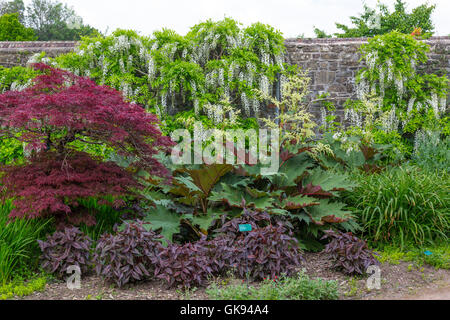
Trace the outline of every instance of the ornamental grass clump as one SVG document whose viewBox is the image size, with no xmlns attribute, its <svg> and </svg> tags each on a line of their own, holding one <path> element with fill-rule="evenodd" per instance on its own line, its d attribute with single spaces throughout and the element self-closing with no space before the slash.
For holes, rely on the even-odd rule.
<svg viewBox="0 0 450 320">
<path fill-rule="evenodd" d="M 394 243 L 404 247 L 409 244 L 422 245 L 448 241 L 450 226 L 450 215 L 449 176 L 445 171 L 438 173 L 429 172 L 416 167 L 394 168 L 378 174 L 356 176 L 360 183 L 359 187 L 348 195 L 347 203 L 354 207 L 354 212 L 361 220 L 366 238 L 375 243 Z"/>
</svg>

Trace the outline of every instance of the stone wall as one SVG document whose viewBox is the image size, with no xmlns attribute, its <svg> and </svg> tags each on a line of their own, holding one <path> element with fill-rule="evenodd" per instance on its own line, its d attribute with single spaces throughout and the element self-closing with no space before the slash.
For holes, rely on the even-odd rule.
<svg viewBox="0 0 450 320">
<path fill-rule="evenodd" d="M 69 52 L 73 50 L 77 42 L 69 41 L 57 41 L 43 42 L 37 41 L 35 42 L 0 42 L 0 65 L 9 67 L 21 65 L 25 65 L 28 60 L 33 54 L 45 51 L 49 56 L 53 57 L 63 53 Z"/>
<path fill-rule="evenodd" d="M 355 77 L 359 69 L 365 65 L 360 60 L 359 47 L 368 40 L 363 38 L 343 39 L 332 39 L 286 39 L 287 55 L 287 61 L 292 64 L 296 64 L 308 70 L 311 78 L 311 86 L 312 96 L 316 96 L 321 93 L 328 92 L 338 108 L 338 115 L 342 115 L 342 105 L 349 98 L 355 98 Z M 421 67 L 427 72 L 450 76 L 450 37 L 434 37 L 424 42 L 431 46 L 428 63 Z M 312 111 L 318 116 L 318 105 L 312 106 Z"/>
<path fill-rule="evenodd" d="M 298 65 L 309 70 L 309 74 L 311 78 L 311 85 L 312 97 L 327 91 L 334 100 L 339 111 L 346 99 L 355 97 L 355 76 L 357 72 L 364 64 L 360 61 L 359 46 L 368 40 L 363 38 L 339 39 L 286 39 L 287 55 L 287 62 Z M 0 65 L 7 66 L 24 65 L 31 55 L 44 51 L 51 56 L 68 52 L 74 49 L 76 42 L 54 41 L 56 42 L 0 42 Z M 450 37 L 434 37 L 426 41 L 431 47 L 428 64 L 423 67 L 425 71 L 450 76 Z M 318 116 L 318 104 L 311 109 Z"/>
</svg>

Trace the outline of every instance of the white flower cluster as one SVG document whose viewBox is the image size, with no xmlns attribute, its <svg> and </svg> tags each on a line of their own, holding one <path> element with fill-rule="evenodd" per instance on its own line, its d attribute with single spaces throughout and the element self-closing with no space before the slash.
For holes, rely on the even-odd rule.
<svg viewBox="0 0 450 320">
<path fill-rule="evenodd" d="M 133 90 L 130 84 L 126 82 L 123 82 L 120 87 L 120 91 L 122 92 L 124 98 L 127 99 L 132 97 L 133 95 Z"/>
<path fill-rule="evenodd" d="M 327 125 L 327 120 L 326 122 L 327 113 L 326 108 L 322 107 L 321 110 L 321 123 L 326 129 Z"/>
<path fill-rule="evenodd" d="M 262 53 L 260 58 L 262 63 L 267 66 L 270 66 L 271 64 L 270 54 L 266 52 L 264 52 Z"/>
<path fill-rule="evenodd" d="M 116 37 L 113 45 L 113 50 L 117 52 L 128 52 L 128 51 L 130 48 L 130 41 L 125 35 L 121 35 L 121 36 Z"/>
<path fill-rule="evenodd" d="M 358 99 L 363 100 L 369 93 L 370 88 L 369 83 L 365 80 L 367 79 L 362 78 L 356 88 L 356 92 Z"/>
<path fill-rule="evenodd" d="M 28 59 L 27 64 L 31 64 L 40 62 L 41 60 L 41 53 L 36 53 L 34 54 Z"/>
<path fill-rule="evenodd" d="M 393 107 L 387 114 L 386 116 L 382 118 L 382 125 L 385 131 L 390 132 L 398 130 L 400 121 L 399 120 L 397 117 L 396 112 L 396 107 Z"/>
<path fill-rule="evenodd" d="M 222 68 L 221 67 L 218 71 L 218 79 L 217 84 L 222 87 L 225 85 L 224 73 L 224 69 Z"/>
<path fill-rule="evenodd" d="M 445 97 L 445 96 L 440 98 L 440 104 L 439 102 L 440 107 L 440 111 L 442 114 L 446 113 L 448 105 L 447 107 L 447 97 Z"/>
<path fill-rule="evenodd" d="M 400 99 L 402 98 L 405 92 L 404 91 L 404 78 L 401 76 L 397 76 L 399 77 L 395 77 L 395 81 L 394 81 L 397 92 Z"/>
<path fill-rule="evenodd" d="M 199 101 L 198 99 L 194 99 L 194 110 L 195 114 L 199 114 L 200 108 Z"/>
<path fill-rule="evenodd" d="M 13 91 L 19 91 L 19 92 L 24 90 L 30 86 L 31 84 L 31 80 L 28 80 L 26 83 L 22 84 L 16 81 L 12 82 L 11 85 L 10 90 Z"/>
<path fill-rule="evenodd" d="M 439 118 L 440 113 L 439 102 L 437 93 L 433 92 L 429 101 L 428 100 L 428 105 L 430 105 L 433 110 L 434 114 L 435 114 L 436 118 Z"/>
<path fill-rule="evenodd" d="M 219 104 L 212 104 L 208 103 L 203 106 L 203 107 L 209 119 L 213 120 L 213 123 L 217 125 L 218 124 L 222 122 L 223 122 L 223 116 L 224 118 L 223 110 L 223 106 Z"/>
<path fill-rule="evenodd" d="M 348 108 L 344 110 L 344 120 L 349 122 L 351 126 L 361 127 L 362 125 L 362 115 L 358 114 L 354 109 Z"/>
<path fill-rule="evenodd" d="M 370 71 L 374 71 L 377 65 L 378 55 L 376 52 L 371 52 L 367 54 L 366 59 L 368 67 Z"/>
<path fill-rule="evenodd" d="M 414 155 L 418 155 L 420 147 L 424 145 L 431 145 L 436 147 L 440 142 L 440 138 L 439 133 L 433 132 L 429 130 L 417 130 L 415 135 L 414 148 Z"/>
<path fill-rule="evenodd" d="M 411 115 L 412 111 L 414 107 L 414 102 L 415 104 L 416 98 L 414 97 L 412 97 L 408 102 L 407 114 L 408 116 Z"/>
<path fill-rule="evenodd" d="M 156 75 L 156 68 L 155 63 L 152 57 L 151 56 L 148 60 L 148 67 L 147 65 L 148 73 L 148 79 L 150 82 L 154 80 Z"/>
<path fill-rule="evenodd" d="M 241 97 L 241 101 L 244 108 L 245 113 L 248 115 L 250 115 L 250 103 L 248 98 L 245 92 L 242 92 Z"/>
<path fill-rule="evenodd" d="M 165 113 L 167 109 L 167 93 L 162 93 L 161 98 L 161 105 L 162 107 L 161 112 Z"/>
<path fill-rule="evenodd" d="M 267 95 L 270 95 L 272 89 L 268 77 L 264 75 L 262 75 L 260 79 L 260 91 Z"/>
<path fill-rule="evenodd" d="M 252 100 L 252 106 L 253 112 L 254 112 L 256 116 L 258 116 L 260 111 L 260 103 L 258 99 L 254 98 Z"/>
<path fill-rule="evenodd" d="M 426 102 L 427 105 L 432 108 L 436 118 L 439 118 L 441 114 L 445 114 L 445 113 L 447 109 L 447 100 L 446 96 L 439 98 L 436 92 L 432 92 L 430 99 Z"/>
</svg>

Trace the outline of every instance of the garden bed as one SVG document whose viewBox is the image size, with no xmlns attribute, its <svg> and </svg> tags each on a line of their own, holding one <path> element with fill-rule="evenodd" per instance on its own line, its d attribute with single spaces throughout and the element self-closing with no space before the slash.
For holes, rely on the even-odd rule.
<svg viewBox="0 0 450 320">
<path fill-rule="evenodd" d="M 344 300 L 401 299 L 450 299 L 450 270 L 438 269 L 426 265 L 412 268 L 410 262 L 400 262 L 396 264 L 384 263 L 381 267 L 381 289 L 369 291 L 366 287 L 366 278 L 358 277 L 350 277 L 330 268 L 330 260 L 322 253 L 305 253 L 305 261 L 303 265 L 308 275 L 312 278 L 319 277 L 326 280 L 338 280 L 340 299 Z M 68 290 L 65 282 L 57 281 L 47 284 L 45 290 L 22 298 L 26 300 L 149 300 L 178 300 L 182 299 L 197 300 L 206 300 L 210 299 L 204 288 L 187 291 L 176 289 L 168 289 L 166 285 L 159 281 L 154 281 L 128 285 L 120 289 L 104 283 L 98 276 L 90 276 L 81 280 L 82 288 L 78 290 Z M 228 284 L 240 282 L 242 280 L 231 279 Z"/>
</svg>

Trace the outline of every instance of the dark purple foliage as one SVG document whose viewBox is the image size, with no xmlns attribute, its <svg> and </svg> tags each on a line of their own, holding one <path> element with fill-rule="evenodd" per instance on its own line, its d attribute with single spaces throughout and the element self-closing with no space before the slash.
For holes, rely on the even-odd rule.
<svg viewBox="0 0 450 320">
<path fill-rule="evenodd" d="M 249 224 L 252 226 L 252 230 L 255 230 L 259 228 L 267 225 L 271 223 L 271 218 L 269 214 L 265 212 L 252 211 L 245 208 L 244 207 L 243 212 L 240 216 L 227 221 L 225 214 L 222 218 L 222 224 L 221 228 L 216 231 L 228 239 L 233 242 L 240 238 L 241 239 L 246 235 L 239 231 L 239 224 Z"/>
<path fill-rule="evenodd" d="M 226 256 L 223 257 L 229 267 L 234 268 L 240 277 L 245 277 L 247 270 L 247 259 L 248 261 L 248 267 L 249 277 L 255 280 L 261 280 L 265 278 L 274 278 L 283 274 L 290 276 L 297 272 L 302 260 L 301 252 L 298 246 L 298 241 L 292 235 L 292 233 L 286 233 L 287 229 L 279 223 L 277 226 L 269 225 L 263 228 L 259 228 L 249 233 L 242 239 L 235 241 L 231 251 L 225 252 Z"/>
<path fill-rule="evenodd" d="M 200 246 L 205 248 L 204 253 L 207 257 L 209 262 L 209 266 L 211 269 L 214 275 L 224 275 L 229 268 L 229 266 L 227 263 L 231 258 L 234 253 L 234 247 L 230 246 L 230 242 L 228 238 L 224 237 L 219 237 L 212 240 L 206 240 L 206 237 L 196 242 L 196 245 Z"/>
<path fill-rule="evenodd" d="M 321 239 L 332 239 L 325 247 L 324 252 L 330 254 L 334 262 L 334 267 L 342 270 L 346 273 L 351 274 L 357 273 L 360 274 L 364 274 L 370 265 L 379 265 L 379 261 L 374 256 L 373 251 L 368 248 L 366 241 L 360 239 L 354 236 L 351 232 L 345 233 L 339 231 L 327 230 L 324 237 Z"/>
<path fill-rule="evenodd" d="M 61 277 L 65 275 L 68 267 L 74 265 L 80 267 L 81 272 L 84 273 L 88 271 L 90 260 L 90 249 L 92 242 L 90 238 L 82 233 L 78 228 L 74 227 L 70 228 L 65 228 L 64 231 L 58 231 L 47 237 L 47 241 L 37 240 L 42 251 L 42 267 L 47 271 L 56 274 Z"/>
<path fill-rule="evenodd" d="M 153 277 L 154 271 L 152 260 L 160 250 L 161 246 L 160 240 L 162 236 L 158 235 L 152 231 L 146 231 L 141 221 L 134 223 L 124 223 L 125 227 L 123 231 L 119 232 L 115 235 L 105 234 L 99 240 L 95 249 L 94 259 L 96 266 L 96 270 L 97 274 L 106 280 L 115 282 L 120 287 L 131 281 L 145 280 Z"/>
<path fill-rule="evenodd" d="M 229 270 L 233 269 L 241 277 L 246 277 L 246 253 L 248 258 L 249 274 L 253 279 L 258 280 L 268 277 L 273 278 L 282 274 L 291 275 L 296 272 L 302 258 L 296 240 L 284 225 L 280 221 L 275 226 L 270 224 L 270 216 L 266 213 L 254 212 L 244 209 L 243 214 L 239 217 L 223 223 L 219 236 L 211 240 L 204 238 L 194 243 L 178 244 L 169 242 L 167 247 L 163 247 L 158 240 L 162 237 L 152 232 L 145 231 L 141 222 L 134 224 L 126 224 L 125 230 L 115 235 L 105 235 L 100 239 L 95 251 L 94 257 L 98 274 L 109 280 L 115 281 L 119 287 L 132 280 L 145 280 L 154 277 L 164 280 L 170 287 L 180 286 L 186 288 L 206 285 L 208 278 L 224 274 Z M 246 233 L 239 232 L 239 224 L 249 224 L 253 225 L 253 231 Z"/>
<path fill-rule="evenodd" d="M 162 248 L 157 256 L 153 260 L 155 267 L 155 277 L 165 280 L 170 287 L 177 286 L 188 288 L 195 286 L 201 286 L 205 285 L 208 278 L 213 274 L 213 270 L 211 266 L 211 261 L 208 256 L 210 250 L 201 243 L 187 243 L 183 245 L 169 243 L 166 248 Z"/>
</svg>

